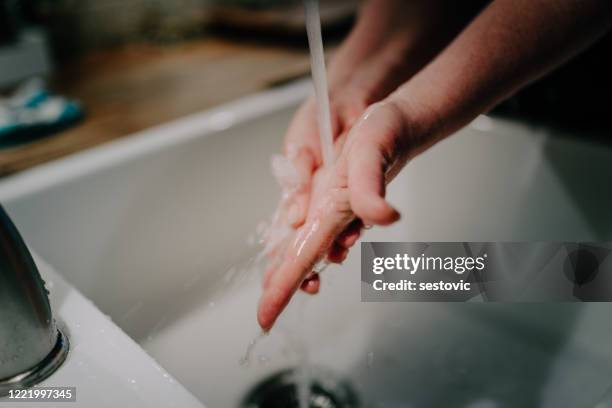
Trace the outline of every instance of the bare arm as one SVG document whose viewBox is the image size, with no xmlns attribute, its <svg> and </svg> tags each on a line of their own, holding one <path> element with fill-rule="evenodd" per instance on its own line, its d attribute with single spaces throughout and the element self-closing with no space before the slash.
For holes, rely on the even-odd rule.
<svg viewBox="0 0 612 408">
<path fill-rule="evenodd" d="M 581 51 L 603 35 L 612 26 L 612 2 L 605 0 L 495 0 L 432 62 L 412 79 L 400 87 L 389 99 L 398 104 L 407 119 L 421 126 L 424 137 L 432 136 L 435 141 L 462 127 L 480 113 L 484 112 L 528 83 L 540 77 Z"/>
<path fill-rule="evenodd" d="M 612 0 L 495 0 L 488 5 L 436 58 L 380 103 L 373 105 L 350 130 L 335 165 L 329 173 L 315 179 L 307 217 L 299 232 L 297 241 L 287 249 L 281 264 L 270 273 L 264 283 L 264 290 L 258 313 L 258 320 L 263 329 L 269 329 L 316 262 L 331 250 L 344 230 L 358 219 L 367 224 L 388 225 L 400 216 L 385 199 L 385 186 L 403 167 L 408 160 L 461 127 L 521 87 L 544 74 L 582 50 L 606 32 L 612 24 Z"/>
<path fill-rule="evenodd" d="M 422 68 L 454 38 L 489 0 L 463 0 L 459 2 L 444 0 L 367 0 L 364 4 L 356 25 L 346 40 L 335 53 L 328 70 L 331 114 L 335 150 L 340 151 L 349 131 L 368 106 L 385 98 Z M 294 190 L 280 202 L 278 219 L 297 229 L 305 222 L 311 201 L 313 178 L 320 169 L 322 161 L 314 99 L 310 98 L 300 108 L 294 117 L 285 138 L 285 155 L 290 158 L 299 175 L 301 187 Z M 316 292 L 318 285 L 309 285 L 310 292 Z"/>
</svg>

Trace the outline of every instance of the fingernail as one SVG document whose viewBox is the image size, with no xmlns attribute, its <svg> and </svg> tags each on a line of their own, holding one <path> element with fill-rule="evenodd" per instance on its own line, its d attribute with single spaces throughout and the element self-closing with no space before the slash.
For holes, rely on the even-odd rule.
<svg viewBox="0 0 612 408">
<path fill-rule="evenodd" d="M 288 211 L 288 219 L 289 223 L 293 225 L 294 224 L 298 222 L 299 214 L 299 210 L 298 205 L 294 203 L 290 207 Z"/>
</svg>

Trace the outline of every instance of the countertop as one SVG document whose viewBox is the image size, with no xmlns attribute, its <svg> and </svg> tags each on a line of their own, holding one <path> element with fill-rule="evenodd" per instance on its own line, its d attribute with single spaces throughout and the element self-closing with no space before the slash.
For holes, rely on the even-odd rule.
<svg viewBox="0 0 612 408">
<path fill-rule="evenodd" d="M 51 136 L 28 144 L 0 150 L 0 177 L 8 175 L 133 133 L 237 98 L 309 74 L 309 60 L 307 48 L 294 44 L 274 44 L 251 41 L 240 41 L 217 38 L 205 38 L 172 45 L 137 44 L 91 53 L 56 70 L 57 74 L 50 84 L 55 92 L 80 100 L 87 112 L 85 119 L 74 127 Z"/>
</svg>

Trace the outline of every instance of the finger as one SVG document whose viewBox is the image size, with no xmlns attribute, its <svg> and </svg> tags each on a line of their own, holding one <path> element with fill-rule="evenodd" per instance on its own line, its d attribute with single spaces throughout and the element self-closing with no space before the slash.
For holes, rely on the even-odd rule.
<svg viewBox="0 0 612 408">
<path fill-rule="evenodd" d="M 313 151 L 318 152 L 319 150 L 318 132 L 316 118 L 316 105 L 313 99 L 309 99 L 302 104 L 293 117 L 289 125 L 284 141 L 284 148 L 286 157 L 292 157 L 299 148 L 304 147 L 310 147 Z"/>
<path fill-rule="evenodd" d="M 264 290 L 269 287 L 270 281 L 277 267 L 273 266 L 268 266 L 264 272 L 264 275 L 262 281 L 262 286 Z"/>
<path fill-rule="evenodd" d="M 282 250 L 286 249 L 286 245 L 278 244 L 274 250 L 275 254 L 267 256 L 267 264 L 264 271 L 262 281 L 262 288 L 266 289 L 269 285 L 273 275 L 278 269 L 281 263 L 282 259 Z"/>
<path fill-rule="evenodd" d="M 352 131 L 356 132 L 349 137 L 353 139 L 350 148 L 347 173 L 351 207 L 356 215 L 366 224 L 387 225 L 399 220 L 399 214 L 385 199 L 386 173 L 389 165 L 392 148 L 386 144 L 391 144 L 397 130 L 393 118 L 388 118 L 385 109 L 373 109 L 366 119 L 361 121 Z"/>
<path fill-rule="evenodd" d="M 350 197 L 351 206 L 356 215 L 366 224 L 385 225 L 391 224 L 399 219 L 399 214 L 385 199 L 385 160 L 379 149 L 372 146 L 358 147 L 354 159 L 349 164 L 349 168 L 348 175 L 349 179 Z"/>
<path fill-rule="evenodd" d="M 308 277 L 301 283 L 300 289 L 307 293 L 312 295 L 318 293 L 320 288 L 320 275 L 315 273 Z"/>
<path fill-rule="evenodd" d="M 298 176 L 298 185 L 293 195 L 289 198 L 288 223 L 294 228 L 301 226 L 304 222 L 307 214 L 312 181 L 312 176 L 317 166 L 315 157 L 310 149 L 301 147 L 292 159 L 294 165 Z"/>
<path fill-rule="evenodd" d="M 336 240 L 336 243 L 342 247 L 347 248 L 347 249 L 352 247 L 360 237 L 362 228 L 363 228 L 363 223 L 360 219 L 356 219 L 342 232 Z"/>
<path fill-rule="evenodd" d="M 339 264 L 343 262 L 346 258 L 348 254 L 348 249 L 339 245 L 336 243 L 334 243 L 327 256 L 327 260 L 332 263 L 336 263 Z"/>
<path fill-rule="evenodd" d="M 258 321 L 263 330 L 269 330 L 272 326 L 295 292 L 301 285 L 304 279 L 312 270 L 314 266 L 329 250 L 335 238 L 346 226 L 351 221 L 353 216 L 348 206 L 348 192 L 344 191 L 335 192 L 336 197 L 329 205 L 325 205 L 323 210 L 301 228 L 293 245 L 290 245 L 280 267 L 272 274 L 268 286 L 263 292 L 258 311 Z"/>
</svg>

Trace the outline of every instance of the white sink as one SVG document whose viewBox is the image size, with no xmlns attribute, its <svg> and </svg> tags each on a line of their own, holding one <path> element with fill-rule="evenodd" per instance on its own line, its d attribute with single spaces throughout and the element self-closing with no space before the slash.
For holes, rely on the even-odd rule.
<svg viewBox="0 0 612 408">
<path fill-rule="evenodd" d="M 34 259 L 50 293 L 50 302 L 57 322 L 62 331 L 70 340 L 69 354 L 66 360 L 51 376 L 38 385 L 44 387 L 76 387 L 75 402 L 53 402 L 21 401 L 17 404 L 7 396 L 0 399 L 0 407 L 14 407 L 31 408 L 51 405 L 55 408 L 85 407 L 90 408 L 103 408 L 117 406 L 127 406 L 135 408 L 164 407 L 189 408 L 202 408 L 202 404 L 123 332 L 106 316 L 102 313 L 87 299 L 69 284 L 49 265 L 34 253 Z"/>
<path fill-rule="evenodd" d="M 257 251 L 247 243 L 259 223 L 271 213 L 279 193 L 269 173 L 269 157 L 280 149 L 282 136 L 293 111 L 309 90 L 309 83 L 298 83 L 171 123 L 18 175 L 0 182 L 0 198 L 29 245 L 140 345 L 207 407 L 236 407 L 252 386 L 282 368 L 293 366 L 305 346 L 310 363 L 325 366 L 352 383 L 366 406 L 403 407 L 594 407 L 612 383 L 612 304 L 476 304 L 360 303 L 359 246 L 342 266 L 326 270 L 321 293 L 309 300 L 299 295 L 272 333 L 258 344 L 249 367 L 238 364 L 250 340 L 258 334 L 255 312 L 259 289 L 259 273 L 233 274 L 232 267 L 244 265 Z M 612 234 L 611 148 L 511 122 L 481 117 L 470 126 L 413 161 L 390 187 L 390 201 L 403 212 L 403 221 L 389 228 L 369 230 L 364 239 L 372 241 L 452 241 L 609 240 Z"/>
</svg>

